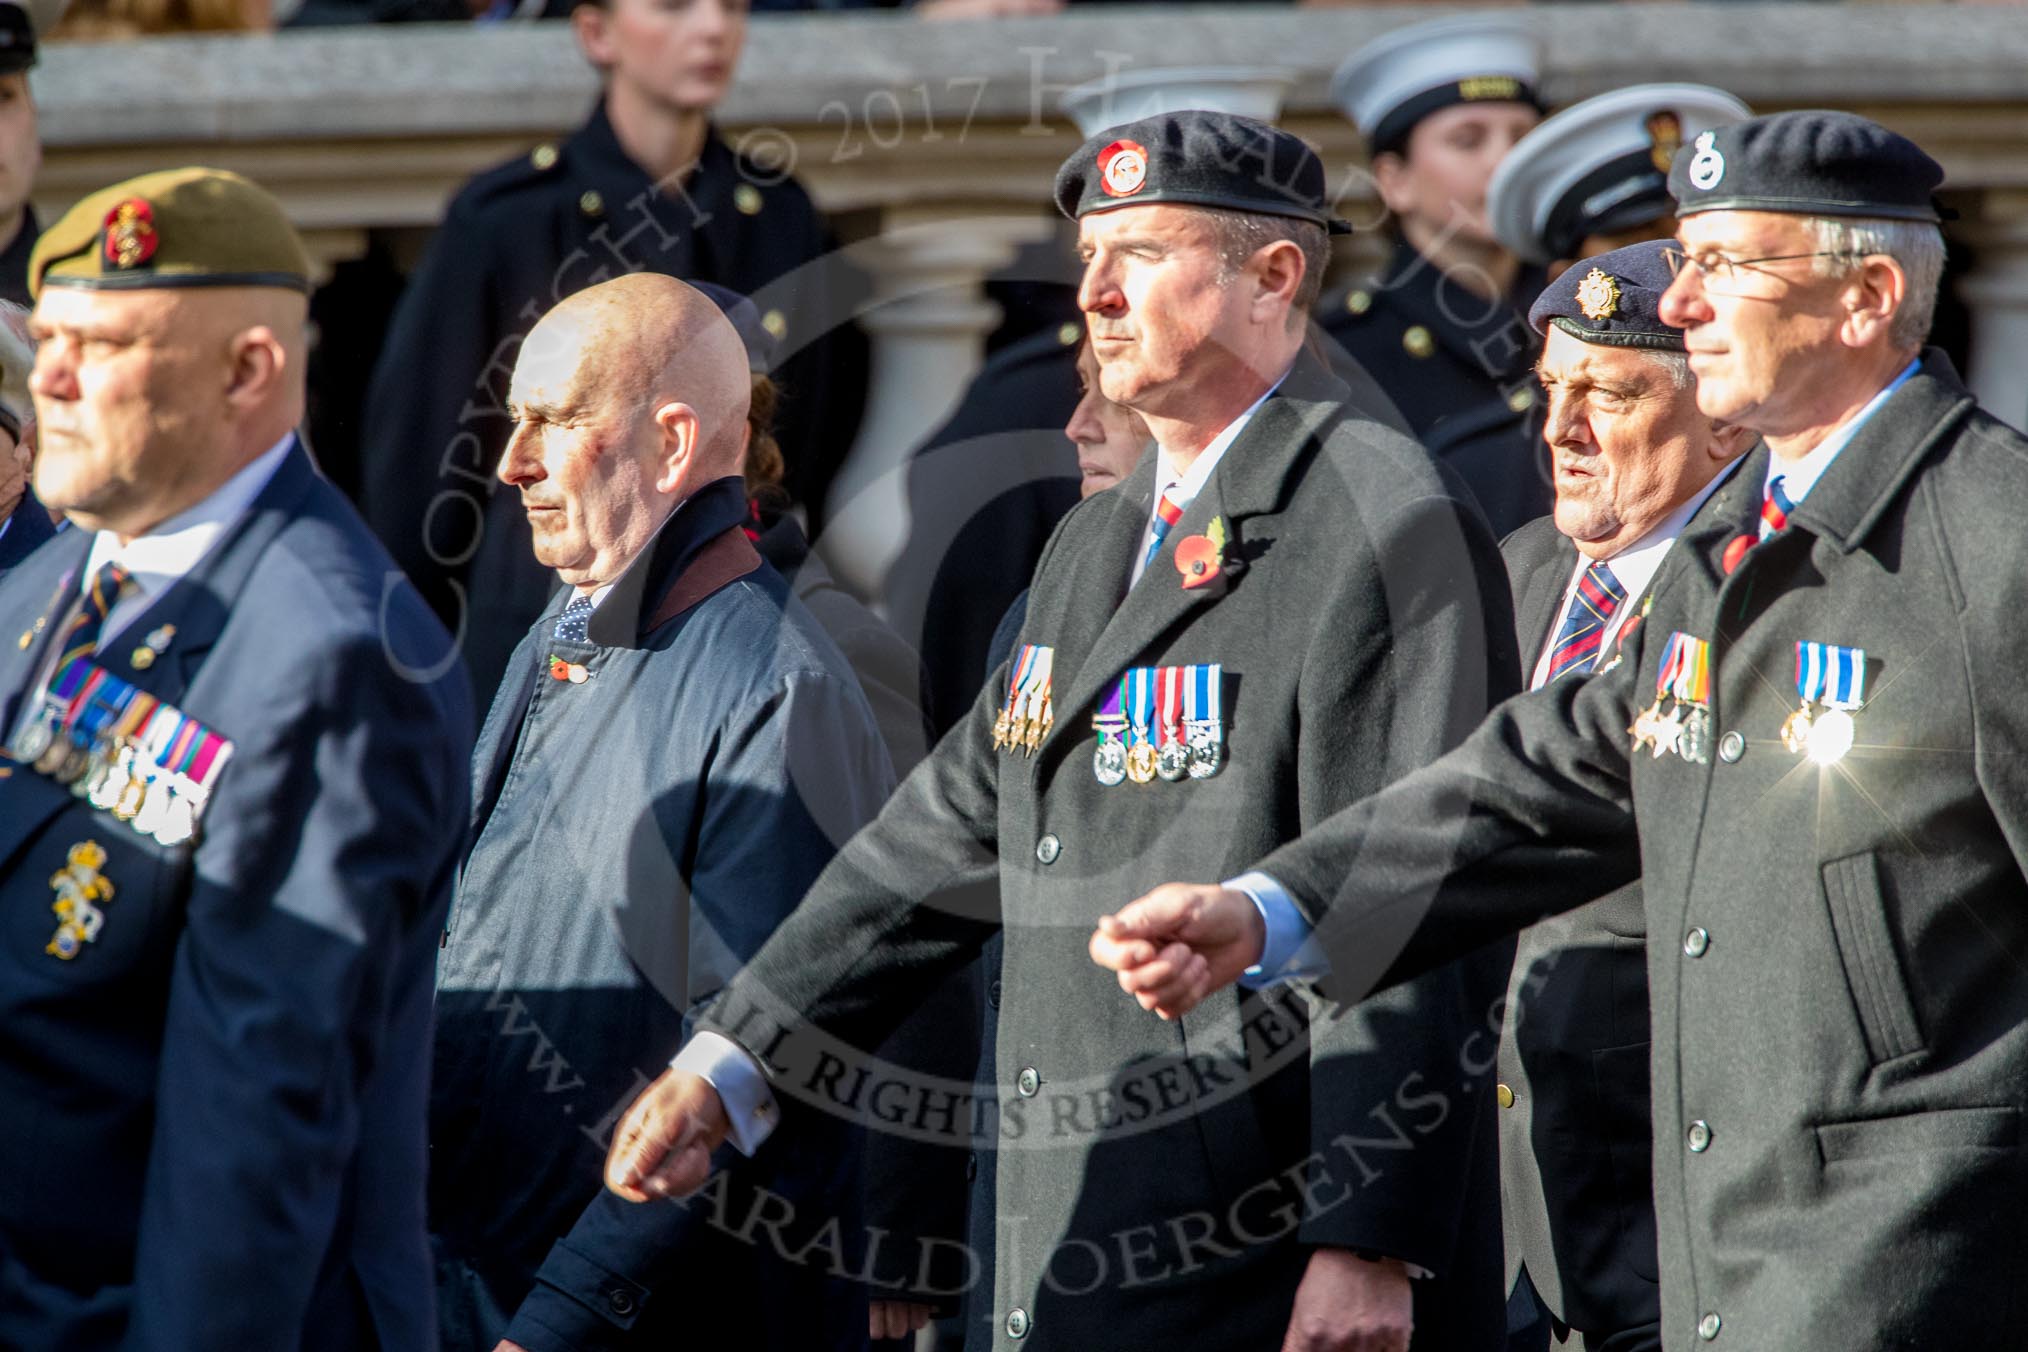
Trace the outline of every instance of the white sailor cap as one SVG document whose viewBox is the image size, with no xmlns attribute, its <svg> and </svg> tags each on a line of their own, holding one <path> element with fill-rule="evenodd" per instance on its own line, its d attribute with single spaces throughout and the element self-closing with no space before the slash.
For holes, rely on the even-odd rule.
<svg viewBox="0 0 2028 1352">
<path fill-rule="evenodd" d="M 1488 187 L 1488 218 L 1500 243 L 1528 262 L 1545 263 L 1574 257 L 1582 240 L 1591 235 L 1624 231 L 1659 219 L 1675 208 L 1668 189 L 1668 171 L 1675 152 L 1702 132 L 1748 119 L 1752 112 L 1741 100 L 1723 90 L 1699 84 L 1659 83 L 1615 89 L 1562 110 L 1531 131 L 1503 158 Z"/>
<path fill-rule="evenodd" d="M 1455 104 L 1486 101 L 1516 101 L 1542 107 L 1536 88 L 1541 64 L 1539 45 L 1526 24 L 1512 18 L 1469 15 L 1436 19 L 1393 30 L 1354 52 L 1337 70 L 1331 84 L 1332 97 L 1366 136 L 1372 152 L 1399 150 L 1416 123 L 1438 110 Z"/>
<path fill-rule="evenodd" d="M 1109 128 L 1174 112 L 1194 110 L 1227 113 L 1273 124 L 1279 117 L 1283 99 L 1295 78 L 1293 71 L 1269 67 L 1211 67 L 1193 66 L 1123 70 L 1067 89 L 1060 98 L 1060 110 L 1075 122 L 1082 136 L 1090 138 Z"/>
</svg>

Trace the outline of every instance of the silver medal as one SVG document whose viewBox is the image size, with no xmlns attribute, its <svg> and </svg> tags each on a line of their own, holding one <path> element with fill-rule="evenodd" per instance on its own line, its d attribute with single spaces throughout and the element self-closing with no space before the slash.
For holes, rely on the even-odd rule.
<svg viewBox="0 0 2028 1352">
<path fill-rule="evenodd" d="M 1127 774 L 1127 754 L 1124 744 L 1116 738 L 1103 739 L 1094 752 L 1093 761 L 1094 776 L 1100 784 L 1110 787 L 1124 782 Z"/>
</svg>

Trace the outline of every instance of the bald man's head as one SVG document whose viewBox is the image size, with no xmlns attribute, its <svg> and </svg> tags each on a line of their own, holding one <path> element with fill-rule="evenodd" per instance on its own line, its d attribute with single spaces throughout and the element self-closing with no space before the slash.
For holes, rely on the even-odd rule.
<svg viewBox="0 0 2028 1352">
<path fill-rule="evenodd" d="M 535 537 L 536 558 L 570 584 L 589 591 L 612 581 L 646 545 L 656 529 L 683 499 L 714 480 L 740 473 L 750 389 L 747 356 L 736 332 L 712 301 L 674 278 L 635 273 L 577 293 L 548 313 L 527 336 L 517 361 L 508 400 L 517 427 L 502 457 L 498 477 L 521 491 Z"/>
</svg>

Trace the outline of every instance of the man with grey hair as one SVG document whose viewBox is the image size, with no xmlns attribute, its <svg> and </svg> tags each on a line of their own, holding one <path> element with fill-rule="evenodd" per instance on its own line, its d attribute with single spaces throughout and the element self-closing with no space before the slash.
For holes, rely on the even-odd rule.
<svg viewBox="0 0 2028 1352">
<path fill-rule="evenodd" d="M 1653 1030 L 1655 1176 L 1664 1341 L 1802 1352 L 1894 1347 L 2008 1350 L 2019 1345 L 2019 1256 L 2028 1246 L 2028 1214 L 2012 1203 L 2028 1182 L 2028 967 L 2028 759 L 2021 672 L 2026 668 L 2028 438 L 1982 411 L 1941 352 L 1920 347 L 1933 292 L 1939 165 L 1907 139 L 1849 113 L 1800 111 L 1759 118 L 1699 135 L 1671 166 L 1681 245 L 1659 316 L 1683 330 L 1703 414 L 1759 432 L 1763 442 L 1693 518 L 1642 604 L 1645 617 L 1611 670 L 1508 702 L 1457 752 L 1259 863 L 1313 945 L 1327 990 L 1351 999 L 1456 950 L 1643 878 Z M 1091 951 L 1144 1006 L 1178 1015 L 1264 957 L 1264 916 L 1248 896 L 1224 888 L 1169 885 L 1102 922 Z M 1853 232 L 1827 251 L 1820 217 Z"/>
<path fill-rule="evenodd" d="M 1314 1010 L 1302 994 L 1234 997 L 1186 1023 L 1140 1021 L 1082 956 L 1082 934 L 1109 893 L 1177 866 L 1222 870 L 1437 754 L 1518 676 L 1504 580 L 1485 524 L 1418 445 L 1347 406 L 1348 389 L 1304 352 L 1315 272 L 1298 235 L 1332 229 L 1321 162 L 1298 138 L 1251 119 L 1195 110 L 1102 131 L 1058 171 L 1056 203 L 1079 227 L 1084 310 L 1104 396 L 1140 414 L 1154 443 L 1121 485 L 1073 507 L 1038 566 L 1014 656 L 870 827 L 853 840 L 618 1129 L 607 1180 L 634 1201 L 695 1190 L 720 1139 L 752 1153 L 778 1124 L 792 1145 L 822 1114 L 787 1095 L 816 1031 L 869 1047 L 939 975 L 969 960 L 997 932 L 1005 943 L 988 1139 L 998 1150 L 989 1341 L 1043 1350 L 1125 1346 L 1231 1352 L 1376 1352 L 1483 1351 L 1502 1335 L 1488 1053 L 1465 1053 L 1498 997 L 1500 969 L 1485 961 L 1448 967 L 1353 1011 Z M 1262 242 L 1235 266 L 1226 237 L 1259 224 Z"/>
<path fill-rule="evenodd" d="M 32 405 L 27 396 L 27 377 L 33 363 L 33 348 L 25 333 L 26 310 L 12 302 L 0 300 L 0 578 L 55 532 L 48 513 L 29 485 L 34 453 L 34 424 Z"/>
<path fill-rule="evenodd" d="M 1632 882 L 1569 914 L 1545 920 L 1522 932 L 1510 976 L 1498 1055 L 1502 1213 L 1512 1310 L 1532 1331 L 1510 1343 L 1510 1352 L 1550 1345 L 1641 1352 L 1660 1349 L 1654 1212 L 1649 1181 L 1649 1029 L 1642 893 Z M 1675 538 L 1747 447 L 1751 434 L 1718 424 L 1698 409 L 1681 331 L 1661 320 L 1657 306 L 1671 279 L 1661 242 L 1646 242 L 1585 259 L 1564 270 L 1530 309 L 1530 323 L 1545 340 L 1538 366 L 1556 497 L 1553 514 L 1515 531 L 1502 545 L 1515 595 L 1517 632 L 1532 688 L 1583 678 L 1610 661 Z"/>
</svg>

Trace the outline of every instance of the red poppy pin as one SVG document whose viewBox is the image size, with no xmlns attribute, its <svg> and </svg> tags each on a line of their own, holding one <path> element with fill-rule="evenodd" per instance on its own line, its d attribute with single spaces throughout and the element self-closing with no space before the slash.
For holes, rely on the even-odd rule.
<svg viewBox="0 0 2028 1352">
<path fill-rule="evenodd" d="M 121 269 L 131 269 L 147 263 L 155 254 L 159 241 L 159 235 L 153 223 L 152 210 L 148 202 L 139 198 L 131 198 L 122 201 L 112 208 L 104 221 L 104 252 L 106 265 Z"/>
<path fill-rule="evenodd" d="M 1182 588 L 1188 590 L 1209 584 L 1221 575 L 1226 541 L 1226 532 L 1222 517 L 1214 517 L 1204 534 L 1187 537 L 1178 543 L 1174 557 L 1176 566 L 1182 575 Z"/>
<path fill-rule="evenodd" d="M 1130 140 L 1120 140 L 1111 143 L 1097 154 L 1097 164 L 1101 177 L 1101 188 L 1109 197 L 1130 197 L 1141 191 L 1146 181 L 1148 164 L 1146 148 Z"/>
</svg>

